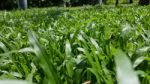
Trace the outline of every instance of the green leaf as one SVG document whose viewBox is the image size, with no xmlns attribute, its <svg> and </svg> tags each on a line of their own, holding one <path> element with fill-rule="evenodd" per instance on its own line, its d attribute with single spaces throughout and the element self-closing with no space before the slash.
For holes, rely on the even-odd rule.
<svg viewBox="0 0 150 84">
<path fill-rule="evenodd" d="M 137 58 L 133 64 L 134 69 L 135 68 L 141 63 L 145 60 L 146 57 L 142 56 L 138 58 Z"/>
<path fill-rule="evenodd" d="M 29 84 L 27 81 L 19 80 L 0 80 L 0 84 Z"/>
<path fill-rule="evenodd" d="M 69 57 L 71 56 L 71 46 L 69 40 L 67 40 L 66 43 L 65 48 L 66 56 Z"/>
<path fill-rule="evenodd" d="M 8 50 L 6 46 L 1 42 L 0 43 L 0 48 L 1 48 L 6 52 L 8 52 Z"/>
<path fill-rule="evenodd" d="M 136 54 L 139 56 L 141 56 L 145 53 L 150 49 L 150 47 L 144 47 L 139 49 L 136 51 Z"/>
<path fill-rule="evenodd" d="M 99 50 L 99 46 L 95 39 L 91 38 L 90 39 L 91 43 L 94 45 L 97 50 Z"/>
<path fill-rule="evenodd" d="M 131 66 L 131 62 L 127 56 L 123 51 L 119 49 L 115 49 L 114 53 L 116 66 L 116 71 L 118 84 L 140 84 L 138 78 L 138 77 L 134 70 L 133 69 L 132 64 Z"/>
</svg>

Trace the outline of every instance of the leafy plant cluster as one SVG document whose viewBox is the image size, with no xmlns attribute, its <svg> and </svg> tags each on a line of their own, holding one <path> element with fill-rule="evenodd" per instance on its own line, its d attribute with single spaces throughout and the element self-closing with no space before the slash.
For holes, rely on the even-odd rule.
<svg viewBox="0 0 150 84">
<path fill-rule="evenodd" d="M 0 84 L 8 83 L 13 84 L 51 84 L 84 84 L 88 83 L 95 84 L 141 84 L 150 84 L 150 70 L 150 26 L 149 22 L 150 22 L 149 6 L 145 7 L 131 7 L 109 8 L 86 8 L 88 7 L 67 9 L 59 8 L 37 9 L 31 9 L 24 11 L 14 11 L 8 12 L 6 11 L 0 12 L 0 80 L 1 78 Z"/>
</svg>

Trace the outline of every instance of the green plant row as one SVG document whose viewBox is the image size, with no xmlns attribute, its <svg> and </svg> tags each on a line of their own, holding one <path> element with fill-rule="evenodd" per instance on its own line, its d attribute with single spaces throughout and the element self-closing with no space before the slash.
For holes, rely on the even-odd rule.
<svg viewBox="0 0 150 84">
<path fill-rule="evenodd" d="M 133 7 L 125 7 L 113 8 L 109 7 L 99 8 L 88 7 L 76 8 L 57 8 L 35 9 L 29 9 L 25 11 L 10 11 L 12 12 L 2 11 L 0 13 L 0 80 L 0 84 L 5 84 L 3 83 L 12 84 L 77 84 L 89 84 L 87 83 L 96 84 L 150 84 L 150 66 L 150 23 L 150 6 L 140 7 Z"/>
</svg>

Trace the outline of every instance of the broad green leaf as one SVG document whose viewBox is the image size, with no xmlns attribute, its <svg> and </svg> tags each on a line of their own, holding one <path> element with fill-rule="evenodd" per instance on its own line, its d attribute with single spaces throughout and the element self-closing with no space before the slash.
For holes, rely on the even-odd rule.
<svg viewBox="0 0 150 84">
<path fill-rule="evenodd" d="M 71 46 L 69 40 L 67 40 L 66 43 L 65 48 L 66 56 L 69 57 L 71 56 Z"/>
<path fill-rule="evenodd" d="M 19 50 L 18 52 L 22 52 L 20 53 L 27 52 L 34 52 L 33 48 L 29 47 L 28 48 L 24 48 Z"/>
<path fill-rule="evenodd" d="M 141 56 L 145 53 L 150 49 L 150 47 L 144 47 L 139 49 L 136 51 L 136 54 L 139 56 Z"/>
<path fill-rule="evenodd" d="M 77 49 L 82 52 L 85 53 L 85 52 L 84 48 L 82 48 L 78 47 Z"/>
<path fill-rule="evenodd" d="M 19 80 L 0 80 L 0 84 L 29 84 L 27 81 Z"/>
<path fill-rule="evenodd" d="M 0 43 L 0 48 L 1 48 L 6 52 L 8 52 L 8 50 L 6 46 L 1 42 Z"/>
<path fill-rule="evenodd" d="M 134 69 L 136 67 L 146 59 L 144 58 L 146 57 L 142 56 L 138 58 L 137 58 L 133 64 Z"/>
<path fill-rule="evenodd" d="M 95 39 L 91 38 L 90 39 L 91 43 L 94 45 L 97 50 L 99 50 L 99 46 Z"/>
<path fill-rule="evenodd" d="M 138 77 L 134 70 L 133 69 L 132 64 L 131 66 L 131 61 L 130 60 L 127 56 L 122 50 L 118 49 L 117 48 L 114 52 L 116 67 L 116 71 L 118 84 L 140 84 L 139 81 Z"/>
</svg>

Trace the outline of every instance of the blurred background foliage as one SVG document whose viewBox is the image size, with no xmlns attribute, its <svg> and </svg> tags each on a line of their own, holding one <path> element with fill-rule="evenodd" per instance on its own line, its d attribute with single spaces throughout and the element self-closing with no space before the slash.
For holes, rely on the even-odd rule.
<svg viewBox="0 0 150 84">
<path fill-rule="evenodd" d="M 57 6 L 62 7 L 66 6 L 70 6 L 74 7 L 77 6 L 90 5 L 94 5 L 99 4 L 100 0 L 28 0 L 28 6 L 29 8 L 34 7 L 44 7 Z M 5 10 L 3 9 L 9 10 L 16 9 L 17 7 L 17 0 L 0 0 L 0 10 Z M 103 0 L 103 3 L 106 4 L 114 4 L 115 2 L 115 0 Z M 127 3 L 130 1 L 126 0 L 119 0 L 119 3 Z M 135 3 L 137 0 L 134 0 Z"/>
</svg>

